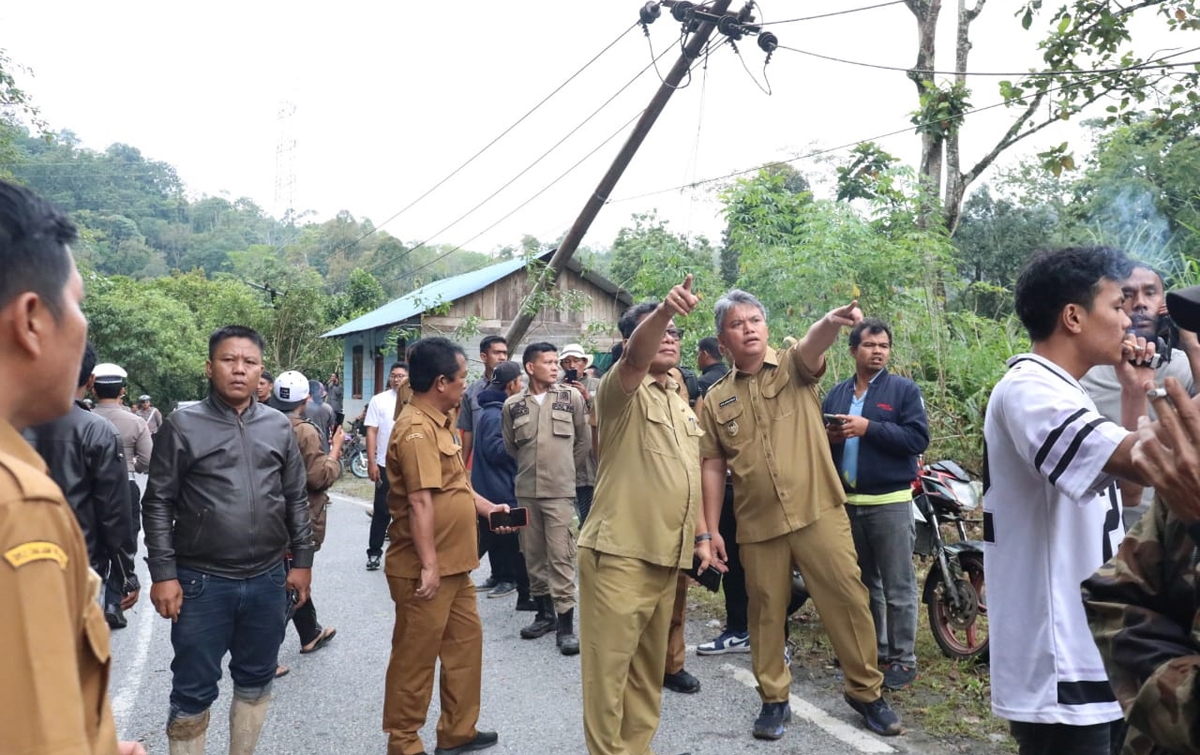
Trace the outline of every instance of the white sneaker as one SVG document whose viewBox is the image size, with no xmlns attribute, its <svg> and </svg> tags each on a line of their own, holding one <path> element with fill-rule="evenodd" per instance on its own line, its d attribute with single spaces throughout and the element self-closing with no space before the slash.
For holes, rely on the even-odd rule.
<svg viewBox="0 0 1200 755">
<path fill-rule="evenodd" d="M 747 653 L 751 651 L 748 632 L 735 632 L 725 631 L 717 637 L 710 641 L 697 646 L 696 651 L 697 655 L 718 655 L 728 653 Z"/>
</svg>

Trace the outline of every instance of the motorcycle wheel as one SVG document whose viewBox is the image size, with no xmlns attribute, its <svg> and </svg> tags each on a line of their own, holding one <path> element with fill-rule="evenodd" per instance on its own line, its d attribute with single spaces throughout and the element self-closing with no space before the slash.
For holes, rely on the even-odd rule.
<svg viewBox="0 0 1200 755">
<path fill-rule="evenodd" d="M 970 604 L 964 611 L 956 611 L 946 594 L 945 586 L 940 569 L 931 570 L 926 580 L 935 580 L 931 598 L 928 604 L 928 616 L 933 636 L 945 656 L 956 659 L 986 661 L 988 656 L 988 621 L 986 603 L 986 590 L 982 557 L 976 554 L 961 554 L 960 561 L 965 579 L 960 580 L 957 585 L 961 595 L 964 590 Z"/>
<path fill-rule="evenodd" d="M 368 464 L 365 450 L 358 450 L 351 456 L 350 467 L 352 474 L 357 477 L 366 479 L 368 476 Z"/>
</svg>

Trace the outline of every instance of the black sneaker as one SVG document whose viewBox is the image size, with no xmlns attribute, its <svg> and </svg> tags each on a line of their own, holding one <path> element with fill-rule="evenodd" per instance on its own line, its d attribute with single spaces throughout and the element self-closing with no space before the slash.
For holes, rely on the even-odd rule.
<svg viewBox="0 0 1200 755">
<path fill-rule="evenodd" d="M 378 555 L 368 555 L 366 566 L 366 570 L 373 571 L 380 569 L 381 563 L 381 557 Z"/>
<path fill-rule="evenodd" d="M 664 675 L 664 687 L 678 693 L 689 694 L 698 693 L 702 685 L 696 677 L 682 668 L 679 672 Z"/>
<path fill-rule="evenodd" d="M 844 694 L 845 701 L 856 711 L 864 717 L 867 728 L 877 734 L 884 736 L 895 736 L 901 734 L 903 730 L 899 718 L 882 696 L 874 701 L 869 703 L 860 702 Z"/>
<path fill-rule="evenodd" d="M 486 749 L 498 743 L 498 734 L 494 732 L 477 731 L 475 737 L 468 742 L 456 747 L 450 748 L 436 748 L 434 752 L 437 755 L 458 755 L 462 753 L 472 752 Z"/>
<path fill-rule="evenodd" d="M 764 703 L 760 713 L 754 723 L 753 736 L 759 739 L 778 740 L 784 735 L 785 729 L 784 724 L 790 720 L 792 714 L 789 703 L 784 702 Z"/>
<path fill-rule="evenodd" d="M 477 590 L 491 590 L 499 584 L 499 580 L 493 576 L 489 576 L 485 581 L 477 585 L 476 586 Z"/>
<path fill-rule="evenodd" d="M 892 690 L 899 690 L 907 688 L 914 682 L 917 677 L 917 671 L 915 666 L 907 666 L 898 662 L 894 662 L 883 672 L 884 678 L 882 685 L 885 689 Z"/>
<path fill-rule="evenodd" d="M 119 604 L 115 604 L 108 607 L 105 611 L 105 618 L 108 625 L 111 629 L 118 629 L 127 627 L 127 620 Z"/>
</svg>

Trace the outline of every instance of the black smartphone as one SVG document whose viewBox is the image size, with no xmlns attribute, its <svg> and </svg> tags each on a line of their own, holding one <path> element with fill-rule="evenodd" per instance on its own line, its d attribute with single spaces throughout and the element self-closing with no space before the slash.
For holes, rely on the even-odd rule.
<svg viewBox="0 0 1200 755">
<path fill-rule="evenodd" d="M 840 426 L 844 424 L 845 420 L 833 414 L 823 414 L 823 418 L 826 425 L 835 426 Z"/>
<path fill-rule="evenodd" d="M 291 588 L 286 591 L 288 601 L 287 612 L 285 622 L 290 621 L 296 610 L 300 595 L 297 588 Z"/>
<path fill-rule="evenodd" d="M 508 512 L 498 511 L 492 512 L 489 516 L 489 525 L 490 529 L 495 530 L 501 527 L 505 527 L 516 528 L 528 526 L 528 512 L 526 508 L 517 507 L 511 508 Z"/>
<path fill-rule="evenodd" d="M 718 592 L 721 582 L 721 574 L 711 567 L 707 569 L 702 573 L 697 572 L 700 565 L 700 561 L 699 557 L 694 556 L 692 567 L 683 572 L 688 576 L 696 581 L 702 586 L 711 592 Z"/>
<path fill-rule="evenodd" d="M 565 370 L 564 376 L 565 378 L 565 382 L 571 383 L 574 382 L 578 382 L 579 375 L 577 370 L 572 368 Z"/>
</svg>

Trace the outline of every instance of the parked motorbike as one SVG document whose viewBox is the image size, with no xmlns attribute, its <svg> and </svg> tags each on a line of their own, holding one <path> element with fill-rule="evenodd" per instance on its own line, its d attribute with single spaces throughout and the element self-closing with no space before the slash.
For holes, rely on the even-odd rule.
<svg viewBox="0 0 1200 755">
<path fill-rule="evenodd" d="M 916 531 L 915 554 L 934 559 L 924 583 L 923 602 L 927 604 L 929 623 L 935 640 L 944 654 L 949 658 L 987 660 L 988 631 L 982 542 L 968 538 L 966 514 L 979 508 L 981 501 L 980 489 L 954 461 L 942 460 L 923 466 L 913 484 L 913 502 Z M 948 543 L 942 538 L 942 525 L 952 525 L 957 529 L 958 541 Z"/>
<path fill-rule="evenodd" d="M 365 439 L 356 433 L 348 435 L 349 439 L 343 444 L 341 459 L 343 470 L 349 470 L 355 477 L 368 478 L 368 466 L 365 443 Z"/>
</svg>

